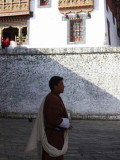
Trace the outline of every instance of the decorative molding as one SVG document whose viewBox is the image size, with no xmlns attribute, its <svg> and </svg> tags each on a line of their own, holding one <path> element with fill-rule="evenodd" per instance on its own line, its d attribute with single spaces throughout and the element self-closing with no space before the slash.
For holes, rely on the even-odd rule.
<svg viewBox="0 0 120 160">
<path fill-rule="evenodd" d="M 9 23 L 7 24 L 12 23 L 19 22 L 19 23 L 23 22 L 22 23 L 24 22 L 27 23 L 27 21 L 29 17 L 30 16 L 23 15 L 21 16 L 12 16 L 4 17 L 0 17 L 0 25 L 6 23 L 4 24 Z"/>
<path fill-rule="evenodd" d="M 74 13 L 77 14 L 75 13 L 85 12 L 89 12 L 93 10 L 94 6 L 94 0 L 59 0 L 58 3 L 58 8 L 60 12 L 61 13 L 65 15 L 66 14 L 70 13 Z"/>
</svg>

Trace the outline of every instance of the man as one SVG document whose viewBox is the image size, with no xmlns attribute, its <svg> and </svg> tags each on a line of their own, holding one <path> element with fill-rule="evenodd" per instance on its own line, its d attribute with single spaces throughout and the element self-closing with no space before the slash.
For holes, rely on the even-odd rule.
<svg viewBox="0 0 120 160">
<path fill-rule="evenodd" d="M 60 150 L 62 149 L 64 142 L 64 131 L 68 128 L 70 128 L 70 125 L 67 113 L 63 102 L 60 96 L 59 97 L 60 93 L 63 93 L 64 89 L 63 78 L 57 76 L 53 77 L 52 77 L 49 82 L 49 86 L 51 90 L 51 93 L 48 94 L 45 101 L 44 106 L 44 119 L 46 135 L 49 143 L 56 148 Z M 58 157 L 52 157 L 47 153 L 43 150 L 42 159 L 43 160 L 63 160 L 63 155 L 62 155 Z"/>
<path fill-rule="evenodd" d="M 72 127 L 70 124 L 66 110 L 63 102 L 60 96 L 60 93 L 63 93 L 64 89 L 63 78 L 58 76 L 55 76 L 50 79 L 49 84 L 51 91 L 45 98 L 45 99 L 41 105 L 31 136 L 26 151 L 31 151 L 36 148 L 38 142 L 41 142 L 42 148 L 42 160 L 63 160 L 64 158 L 63 156 L 67 150 L 68 144 L 68 140 L 67 131 L 68 129 L 72 129 Z"/>
</svg>

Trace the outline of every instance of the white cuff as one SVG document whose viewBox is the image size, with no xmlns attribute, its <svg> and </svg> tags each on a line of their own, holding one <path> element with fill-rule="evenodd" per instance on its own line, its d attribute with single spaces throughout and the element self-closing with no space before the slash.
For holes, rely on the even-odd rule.
<svg viewBox="0 0 120 160">
<path fill-rule="evenodd" d="M 70 127 L 70 123 L 68 118 L 62 118 L 63 120 L 61 124 L 58 126 L 64 128 L 69 128 Z"/>
</svg>

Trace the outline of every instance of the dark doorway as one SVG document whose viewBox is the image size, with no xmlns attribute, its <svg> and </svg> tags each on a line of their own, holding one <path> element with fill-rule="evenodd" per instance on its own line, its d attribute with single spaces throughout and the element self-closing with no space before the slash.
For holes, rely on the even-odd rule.
<svg viewBox="0 0 120 160">
<path fill-rule="evenodd" d="M 15 36 L 18 36 L 18 28 L 8 27 L 10 28 L 7 28 L 3 29 L 3 38 L 7 38 L 8 37 L 11 41 L 15 41 Z"/>
</svg>

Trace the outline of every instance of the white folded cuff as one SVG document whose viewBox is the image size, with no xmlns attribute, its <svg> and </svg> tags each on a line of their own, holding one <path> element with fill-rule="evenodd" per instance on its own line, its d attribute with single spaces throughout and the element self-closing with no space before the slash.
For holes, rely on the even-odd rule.
<svg viewBox="0 0 120 160">
<path fill-rule="evenodd" d="M 62 118 L 63 120 L 61 124 L 58 126 L 64 128 L 69 128 L 70 127 L 70 123 L 68 118 Z"/>
</svg>

